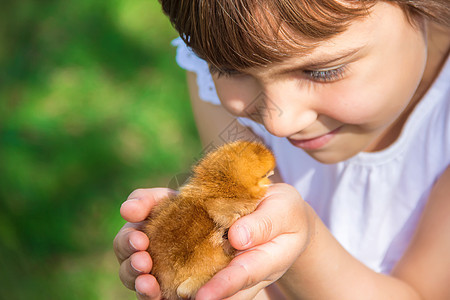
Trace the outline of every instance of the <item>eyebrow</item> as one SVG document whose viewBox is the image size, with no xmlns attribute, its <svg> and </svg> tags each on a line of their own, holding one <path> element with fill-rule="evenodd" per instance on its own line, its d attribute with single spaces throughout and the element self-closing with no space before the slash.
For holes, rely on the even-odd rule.
<svg viewBox="0 0 450 300">
<path fill-rule="evenodd" d="M 362 49 L 366 47 L 365 45 L 354 48 L 348 49 L 339 52 L 329 57 L 321 57 L 298 65 L 290 66 L 286 68 L 275 71 L 274 74 L 275 76 L 287 74 L 300 70 L 312 70 L 323 67 L 328 66 L 334 63 L 350 58 L 359 53 Z"/>
</svg>

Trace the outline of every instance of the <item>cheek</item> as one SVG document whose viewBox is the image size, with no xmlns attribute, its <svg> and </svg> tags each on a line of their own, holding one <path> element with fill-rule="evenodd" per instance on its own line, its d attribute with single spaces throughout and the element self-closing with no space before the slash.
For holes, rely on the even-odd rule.
<svg viewBox="0 0 450 300">
<path fill-rule="evenodd" d="M 360 124 L 386 124 L 393 121 L 403 112 L 410 102 L 422 77 L 426 60 L 423 42 L 420 36 L 413 41 L 405 41 L 406 46 L 399 42 L 399 45 L 384 45 L 373 50 L 371 54 L 354 66 L 350 77 L 339 82 L 327 91 L 327 95 L 334 104 L 329 108 L 329 113 L 339 120 L 347 123 Z"/>
<path fill-rule="evenodd" d="M 388 66 L 395 63 L 391 62 L 391 64 L 378 65 L 378 69 L 374 64 L 366 64 L 354 73 L 352 77 L 338 82 L 334 85 L 325 91 L 324 97 L 327 101 L 328 106 L 324 108 L 329 115 L 339 121 L 351 124 L 375 124 L 388 123 L 394 121 L 401 113 L 409 103 L 420 79 L 421 69 L 413 70 L 409 70 L 408 75 L 402 72 L 405 68 L 400 67 L 392 69 Z"/>
<path fill-rule="evenodd" d="M 322 99 L 326 99 L 326 104 L 323 108 L 322 113 L 342 123 L 357 125 L 362 125 L 379 124 L 397 116 L 403 108 L 403 101 L 397 101 L 392 90 L 389 86 L 379 85 L 372 85 L 364 84 L 358 81 L 351 82 L 349 81 L 338 85 L 326 92 Z"/>
</svg>

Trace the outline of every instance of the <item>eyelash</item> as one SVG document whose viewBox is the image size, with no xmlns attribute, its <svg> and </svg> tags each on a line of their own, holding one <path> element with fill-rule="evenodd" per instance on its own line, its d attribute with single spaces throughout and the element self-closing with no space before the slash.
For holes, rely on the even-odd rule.
<svg viewBox="0 0 450 300">
<path fill-rule="evenodd" d="M 334 69 L 318 70 L 306 70 L 302 72 L 310 79 L 314 81 L 327 83 L 325 82 L 332 82 L 337 81 L 343 78 L 346 70 L 346 66 L 340 66 Z"/>
<path fill-rule="evenodd" d="M 211 65 L 210 64 L 209 68 L 211 75 L 216 75 L 218 78 L 223 77 L 227 77 L 227 78 L 243 74 L 236 70 L 233 70 L 229 69 L 223 70 L 219 69 Z"/>
<path fill-rule="evenodd" d="M 319 70 L 303 70 L 302 72 L 311 80 L 318 82 L 326 83 L 331 82 L 337 81 L 343 78 L 346 70 L 346 66 L 344 65 L 333 69 Z M 211 65 L 209 68 L 211 75 L 215 75 L 219 78 L 224 77 L 228 78 L 244 74 L 236 70 L 222 70 L 217 68 Z"/>
</svg>

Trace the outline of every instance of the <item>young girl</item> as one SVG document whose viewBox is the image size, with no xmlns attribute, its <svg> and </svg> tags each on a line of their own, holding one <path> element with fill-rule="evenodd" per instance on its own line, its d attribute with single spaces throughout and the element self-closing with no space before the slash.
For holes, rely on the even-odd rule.
<svg viewBox="0 0 450 300">
<path fill-rule="evenodd" d="M 264 1 L 229 0 L 189 1 L 161 0 L 163 8 L 184 40 L 176 39 L 178 64 L 187 70 L 193 108 L 202 140 L 205 144 L 227 142 L 232 136 L 252 138 L 254 134 L 270 147 L 277 157 L 278 183 L 271 186 L 264 200 L 255 212 L 238 220 L 229 230 L 229 240 L 235 248 L 244 251 L 199 290 L 196 299 L 349 299 L 450 299 L 450 63 L 447 58 L 450 46 L 449 31 L 449 1 L 342 1 L 334 0 L 318 1 L 296 0 Z M 138 226 L 156 203 L 172 191 L 165 189 L 141 189 L 133 192 L 121 208 L 122 215 L 128 222 L 117 235 L 114 245 L 120 264 L 120 276 L 125 286 L 136 290 L 139 299 L 159 299 L 159 285 L 150 274 L 151 259 L 145 250 L 149 242 Z"/>
</svg>

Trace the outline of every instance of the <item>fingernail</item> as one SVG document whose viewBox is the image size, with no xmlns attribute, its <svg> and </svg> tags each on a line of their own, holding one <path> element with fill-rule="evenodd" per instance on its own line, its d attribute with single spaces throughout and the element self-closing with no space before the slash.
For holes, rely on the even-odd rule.
<svg viewBox="0 0 450 300">
<path fill-rule="evenodd" d="M 179 193 L 179 191 L 177 190 L 170 190 L 169 193 L 171 196 L 177 196 Z"/>
<path fill-rule="evenodd" d="M 130 263 L 132 268 L 138 273 L 142 273 L 143 272 L 139 270 L 134 266 L 132 260 Z"/>
<path fill-rule="evenodd" d="M 132 250 L 136 250 L 137 252 L 137 248 L 136 247 L 131 240 L 130 238 L 129 242 L 130 246 L 131 246 Z"/>
<path fill-rule="evenodd" d="M 123 202 L 121 206 L 126 205 L 124 204 L 135 202 L 139 200 L 137 199 L 131 198 L 133 199 L 129 199 L 124 202 Z"/>
<path fill-rule="evenodd" d="M 143 293 L 136 288 L 136 287 L 135 285 L 135 290 L 137 294 L 143 297 L 147 297 L 147 295 Z"/>
<path fill-rule="evenodd" d="M 247 227 L 245 226 L 238 225 L 236 229 L 237 229 L 239 241 L 241 244 L 241 246 L 246 246 L 250 241 L 250 233 Z"/>
</svg>

